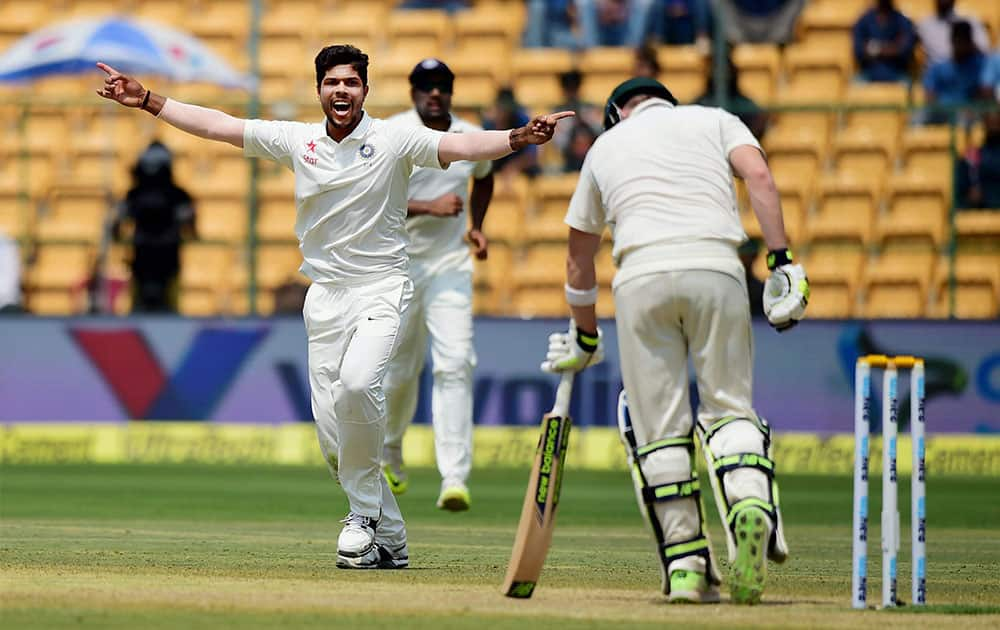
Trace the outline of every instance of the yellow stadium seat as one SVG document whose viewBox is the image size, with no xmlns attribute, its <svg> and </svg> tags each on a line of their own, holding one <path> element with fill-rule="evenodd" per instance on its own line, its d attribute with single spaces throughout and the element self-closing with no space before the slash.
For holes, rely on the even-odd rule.
<svg viewBox="0 0 1000 630">
<path fill-rule="evenodd" d="M 928 153 L 937 156 L 949 153 L 951 142 L 951 130 L 945 125 L 927 126 L 909 127 L 903 132 L 901 142 L 901 158 L 904 163 L 908 163 L 912 156 Z"/>
<path fill-rule="evenodd" d="M 290 279 L 297 279 L 301 274 L 297 271 L 302 263 L 302 256 L 296 243 L 287 244 L 270 244 L 257 246 L 256 255 L 256 274 L 258 289 L 271 290 Z"/>
<path fill-rule="evenodd" d="M 377 57 L 377 64 L 370 67 L 370 80 L 371 88 L 368 100 L 375 104 L 394 108 L 398 111 L 411 106 L 410 87 L 408 77 L 414 67 L 425 55 L 415 55 L 411 51 L 395 48 Z"/>
<path fill-rule="evenodd" d="M 474 6 L 471 10 L 460 11 L 454 15 L 453 22 L 456 46 L 458 49 L 479 50 L 500 69 L 506 70 L 506 60 L 509 59 L 510 51 L 516 47 L 523 29 L 524 11 L 511 10 L 515 8 L 523 9 L 523 5 L 505 5 L 487 4 Z M 496 77 L 505 81 L 508 77 Z"/>
<path fill-rule="evenodd" d="M 220 314 L 219 292 L 214 288 L 182 288 L 178 294 L 178 313 L 187 317 L 209 317 Z"/>
<path fill-rule="evenodd" d="M 513 268 L 512 281 L 515 288 L 519 289 L 525 287 L 556 287 L 561 290 L 565 281 L 565 267 L 567 252 L 566 243 L 541 243 L 527 246 L 522 256 Z"/>
<path fill-rule="evenodd" d="M 990 32 L 992 41 L 995 45 L 1000 37 L 1000 6 L 993 0 L 958 0 L 956 10 L 960 15 L 972 15 L 978 17 Z"/>
<path fill-rule="evenodd" d="M 382 44 L 381 34 L 384 30 L 383 16 L 380 11 L 374 11 L 369 9 L 337 11 L 336 19 L 319 19 L 318 34 L 321 46 L 337 44 L 351 44 L 371 56 Z M 369 69 L 370 74 L 376 72 L 381 64 L 381 57 L 375 56 Z M 415 64 L 417 60 L 412 60 L 411 67 Z"/>
<path fill-rule="evenodd" d="M 247 193 L 249 185 L 249 166 L 246 160 L 237 149 L 227 150 L 223 153 L 215 154 L 202 154 L 185 163 L 185 168 L 177 173 L 178 179 L 183 175 L 183 181 L 189 193 L 197 199 L 203 196 L 244 198 Z"/>
<path fill-rule="evenodd" d="M 25 121 L 24 132 L 21 136 L 22 143 L 21 147 L 29 153 L 51 155 L 62 152 L 65 139 L 68 135 L 68 123 L 63 112 L 58 110 L 33 110 Z"/>
<path fill-rule="evenodd" d="M 29 287 L 51 289 L 68 289 L 81 286 L 91 274 L 94 257 L 94 246 L 79 244 L 43 244 L 38 247 L 35 261 L 26 273 L 26 283 Z"/>
<path fill-rule="evenodd" d="M 947 211 L 947 202 L 940 190 L 914 190 L 906 188 L 890 189 L 888 196 L 888 212 L 879 218 L 877 229 L 878 239 L 883 240 L 893 237 L 915 237 L 922 238 L 938 246 L 944 243 L 946 235 Z"/>
<path fill-rule="evenodd" d="M 586 100 L 596 103 L 601 103 L 605 102 L 613 89 L 619 84 L 631 76 L 634 62 L 634 51 L 624 47 L 597 47 L 585 51 L 580 58 L 580 69 L 584 76 L 581 88 L 581 96 Z"/>
<path fill-rule="evenodd" d="M 411 51 L 414 55 L 414 64 L 422 58 L 439 56 L 446 46 L 451 44 L 451 24 L 447 14 L 440 10 L 430 9 L 426 10 L 397 10 L 389 14 L 387 25 L 387 37 L 394 49 Z"/>
<path fill-rule="evenodd" d="M 261 199 L 259 203 L 259 212 L 256 227 L 257 237 L 262 240 L 282 240 L 287 241 L 295 239 L 295 232 L 296 208 L 294 202 L 290 199 L 269 197 Z"/>
<path fill-rule="evenodd" d="M 854 312 L 856 294 L 865 257 L 864 249 L 856 242 L 848 241 L 829 241 L 820 243 L 811 243 L 805 265 L 809 277 L 811 294 L 807 316 L 813 318 L 841 318 L 850 316 Z"/>
<path fill-rule="evenodd" d="M 998 314 L 998 302 L 1000 302 L 1000 255 L 960 255 L 956 257 L 953 270 L 945 258 L 938 266 L 935 282 L 934 316 L 947 317 L 952 314 L 952 293 L 954 289 L 954 316 L 961 318 L 995 318 Z M 954 274 L 954 285 L 952 285 L 952 270 Z"/>
<path fill-rule="evenodd" d="M 886 279 L 879 279 L 868 282 L 865 286 L 865 296 L 860 315 L 866 318 L 919 318 L 924 316 L 926 311 L 926 297 L 917 283 L 908 280 Z"/>
<path fill-rule="evenodd" d="M 60 187 L 52 190 L 48 198 L 46 211 L 40 214 L 37 222 L 36 235 L 40 240 L 83 241 L 95 243 L 100 239 L 112 210 L 112 200 L 107 189 L 91 187 Z"/>
<path fill-rule="evenodd" d="M 495 101 L 498 84 L 495 77 L 496 60 L 490 57 L 470 54 L 466 51 L 458 50 L 453 55 L 449 55 L 446 61 L 456 76 L 452 105 L 457 108 L 486 108 Z"/>
<path fill-rule="evenodd" d="M 555 176 L 549 176 L 537 179 L 535 187 L 536 203 L 535 212 L 529 216 L 525 226 L 525 234 L 528 239 L 543 240 L 556 240 L 565 241 L 568 237 L 569 229 L 563 221 L 569 206 L 569 202 L 575 190 L 578 177 L 576 173 Z"/>
<path fill-rule="evenodd" d="M 269 0 L 266 4 L 261 20 L 261 27 L 262 41 L 265 42 L 275 36 L 304 36 L 309 39 L 315 32 L 317 25 L 320 21 L 318 13 L 320 8 L 315 0 Z"/>
<path fill-rule="evenodd" d="M 314 60 L 316 51 L 306 45 L 301 35 L 274 35 L 262 39 L 260 46 L 260 58 L 261 96 L 266 99 L 297 98 L 309 93 L 315 85 Z"/>
<path fill-rule="evenodd" d="M 198 238 L 209 241 L 242 242 L 247 238 L 248 214 L 245 197 L 239 196 L 220 196 L 213 195 L 197 198 L 196 225 Z"/>
<path fill-rule="evenodd" d="M 28 292 L 26 302 L 27 310 L 35 315 L 46 316 L 65 316 L 78 315 L 84 313 L 86 302 L 86 294 L 81 290 L 59 290 L 33 289 Z"/>
<path fill-rule="evenodd" d="M 486 261 L 475 260 L 473 280 L 474 288 L 474 313 L 490 315 L 503 315 L 509 303 L 509 276 L 511 268 L 512 252 L 509 246 L 501 242 L 491 241 L 488 251 L 488 257 Z"/>
<path fill-rule="evenodd" d="M 558 78 L 560 74 L 573 68 L 573 61 L 570 52 L 564 49 L 546 48 L 516 50 L 512 56 L 511 65 L 512 85 L 516 86 L 518 97 L 527 107 L 543 109 L 553 106 L 562 100 L 562 93 Z M 604 102 L 606 96 L 598 102 Z"/>
<path fill-rule="evenodd" d="M 915 23 L 928 16 L 934 12 L 934 0 L 896 0 L 895 4 L 897 9 L 909 17 Z"/>
<path fill-rule="evenodd" d="M 598 289 L 598 297 L 595 306 L 595 311 L 598 318 L 614 318 L 615 314 L 615 308 L 613 292 L 610 287 L 600 286 Z M 564 306 L 563 314 L 569 314 L 569 306 Z"/>
<path fill-rule="evenodd" d="M 294 173 L 285 167 L 269 161 L 260 160 L 258 164 L 258 192 L 261 198 L 276 198 L 285 199 L 294 206 L 295 181 Z"/>
<path fill-rule="evenodd" d="M 242 41 L 250 30 L 251 22 L 251 4 L 243 0 L 193 0 L 191 11 L 186 22 L 187 29 L 198 37 L 211 40 L 222 39 L 234 39 Z"/>
<path fill-rule="evenodd" d="M 494 192 L 484 224 L 484 229 L 487 236 L 491 241 L 497 240 L 510 244 L 519 244 L 523 237 L 523 225 L 531 203 L 528 181 L 524 175 L 513 179 L 495 178 Z"/>
<path fill-rule="evenodd" d="M 137 17 L 151 21 L 161 23 L 174 28 L 186 29 L 186 20 L 191 8 L 188 2 L 172 0 L 134 0 L 132 13 Z"/>
<path fill-rule="evenodd" d="M 901 248 L 884 248 L 880 256 L 864 270 L 864 282 L 866 296 L 862 314 L 868 317 L 924 317 L 927 305 L 927 294 L 931 282 L 936 261 L 936 252 L 933 248 L 916 247 L 905 242 Z"/>
<path fill-rule="evenodd" d="M 772 44 L 740 44 L 733 47 L 732 56 L 734 64 L 738 69 L 740 90 L 759 104 L 769 104 L 774 96 L 778 79 L 781 69 L 781 57 L 777 46 Z"/>
<path fill-rule="evenodd" d="M 657 52 L 658 61 L 661 67 L 660 79 L 670 90 L 675 97 L 682 103 L 692 102 L 704 94 L 708 72 L 708 63 L 703 54 L 693 45 L 687 46 L 660 46 Z M 625 75 L 617 77 L 618 81 L 596 102 L 604 103 L 612 90 L 617 84 L 633 75 L 631 65 Z"/>
<path fill-rule="evenodd" d="M 869 0 L 815 0 L 806 4 L 800 17 L 798 26 L 801 40 L 811 45 L 820 45 L 850 48 L 852 28 L 860 16 L 871 4 Z"/>
<path fill-rule="evenodd" d="M 846 174 L 840 174 L 836 176 L 824 177 L 821 181 L 816 215 L 810 218 L 807 226 L 810 240 L 820 239 L 841 238 L 855 239 L 863 244 L 871 241 L 879 193 L 876 182 L 865 179 L 852 179 Z"/>
<path fill-rule="evenodd" d="M 804 80 L 819 84 L 828 82 L 842 86 L 850 80 L 853 70 L 852 62 L 849 50 L 837 49 L 830 49 L 829 47 L 805 44 L 789 44 L 783 52 L 782 59 L 787 80 L 793 83 L 799 80 Z"/>
<path fill-rule="evenodd" d="M 74 0 L 68 2 L 64 10 L 66 14 L 72 17 L 100 17 L 112 15 L 121 11 L 125 3 L 118 0 Z"/>
<path fill-rule="evenodd" d="M 904 122 L 905 112 L 883 109 L 874 109 L 889 106 L 906 107 L 909 98 L 907 87 L 901 83 L 852 83 L 846 89 L 844 98 L 845 104 L 858 109 L 846 112 L 846 125 L 848 129 L 861 127 L 869 129 L 873 133 L 892 134 L 897 138 Z M 873 109 L 862 109 L 869 106 Z"/>
<path fill-rule="evenodd" d="M 814 71 L 804 69 L 797 73 L 795 78 L 780 86 L 775 97 L 775 104 L 782 106 L 827 105 L 840 101 L 843 89 L 843 81 L 838 72 L 830 69 L 822 69 Z"/>
<path fill-rule="evenodd" d="M 11 34 L 16 37 L 38 29 L 51 19 L 49 3 L 32 0 L 5 0 L 0 6 L 0 33 Z"/>
<path fill-rule="evenodd" d="M 973 210 L 961 210 L 956 215 L 956 231 L 959 239 L 979 238 L 986 239 L 996 239 L 995 244 L 1000 243 L 1000 209 L 975 209 Z"/>
<path fill-rule="evenodd" d="M 230 245 L 190 242 L 182 244 L 180 255 L 180 262 L 181 266 L 179 283 L 181 290 L 196 289 L 215 291 L 224 286 L 228 277 L 233 273 L 235 262 L 234 250 Z"/>
<path fill-rule="evenodd" d="M 780 115 L 777 122 L 767 133 L 764 140 L 764 146 L 770 156 L 782 153 L 811 154 L 817 167 L 821 168 L 825 161 L 830 141 L 831 122 L 829 114 L 818 112 L 787 112 Z"/>
</svg>

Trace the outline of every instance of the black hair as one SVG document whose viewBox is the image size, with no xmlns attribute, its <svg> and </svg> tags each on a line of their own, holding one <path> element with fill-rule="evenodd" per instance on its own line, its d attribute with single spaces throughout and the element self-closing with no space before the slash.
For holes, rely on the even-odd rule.
<svg viewBox="0 0 1000 630">
<path fill-rule="evenodd" d="M 967 41 L 974 41 L 973 38 L 972 26 L 968 21 L 962 20 L 957 20 L 951 24 L 951 38 L 952 40 L 960 38 Z"/>
<path fill-rule="evenodd" d="M 321 85 L 328 70 L 338 65 L 350 65 L 359 75 L 364 86 L 368 86 L 368 66 L 369 60 L 368 55 L 352 45 L 332 45 L 323 48 L 317 55 L 315 59 L 316 82 L 317 88 Z"/>
</svg>

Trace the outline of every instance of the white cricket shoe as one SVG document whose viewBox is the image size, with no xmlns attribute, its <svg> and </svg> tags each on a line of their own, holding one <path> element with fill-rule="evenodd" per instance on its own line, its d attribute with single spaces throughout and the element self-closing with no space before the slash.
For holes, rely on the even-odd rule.
<svg viewBox="0 0 1000 630">
<path fill-rule="evenodd" d="M 365 569 L 378 568 L 380 556 L 378 548 L 375 542 L 375 532 L 379 519 L 371 518 L 351 512 L 341 521 L 345 524 L 338 538 L 337 561 L 335 565 L 339 568 Z"/>
</svg>

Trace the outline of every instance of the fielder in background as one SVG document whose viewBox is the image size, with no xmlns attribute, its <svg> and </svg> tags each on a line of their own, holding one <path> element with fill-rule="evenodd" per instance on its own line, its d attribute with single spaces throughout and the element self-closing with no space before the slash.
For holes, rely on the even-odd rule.
<svg viewBox="0 0 1000 630">
<path fill-rule="evenodd" d="M 141 109 L 186 132 L 243 148 L 245 156 L 271 159 L 295 172 L 296 231 L 304 261 L 300 270 L 312 280 L 303 311 L 307 335 L 312 403 L 320 446 L 330 470 L 347 495 L 350 510 L 338 539 L 336 565 L 342 568 L 401 568 L 409 565 L 405 526 L 399 507 L 379 469 L 386 426 L 386 407 L 382 381 L 396 344 L 400 321 L 414 291 L 408 275 L 405 226 L 409 177 L 414 167 L 445 168 L 453 161 L 495 159 L 527 145 L 549 142 L 558 119 L 574 115 L 570 112 L 537 117 L 527 125 L 513 130 L 448 134 L 422 127 L 373 119 L 362 109 L 368 93 L 368 56 L 353 46 L 341 45 L 323 48 L 315 58 L 316 94 L 325 119 L 311 123 L 238 119 L 220 111 L 179 102 L 149 91 L 135 80 L 102 63 L 97 65 L 108 74 L 98 94 L 128 107 Z"/>
<path fill-rule="evenodd" d="M 436 459 L 442 482 L 437 507 L 453 511 L 468 510 L 471 500 L 466 483 L 471 469 L 473 420 L 472 375 L 476 360 L 473 344 L 472 298 L 472 265 L 467 238 L 478 260 L 486 260 L 489 242 L 481 230 L 494 187 L 490 161 L 466 162 L 455 163 L 447 170 L 417 167 L 410 176 L 407 227 L 409 235 L 410 276 L 415 293 L 400 330 L 398 351 L 385 377 L 388 419 L 382 470 L 394 494 L 402 494 L 409 487 L 401 452 L 404 433 L 416 410 L 420 380 L 429 338 L 433 364 L 432 415 Z M 440 59 L 425 59 L 414 68 L 409 77 L 414 108 L 389 120 L 455 134 L 481 131 L 478 127 L 451 114 L 454 74 Z M 468 206 L 472 229 L 466 229 L 467 219 L 464 210 Z"/>
<path fill-rule="evenodd" d="M 700 398 L 697 424 L 719 508 L 726 521 L 732 601 L 751 604 L 759 601 L 765 585 L 767 558 L 781 563 L 787 556 L 770 453 L 770 428 L 752 407 L 752 340 L 745 273 L 736 250 L 746 238 L 738 215 L 731 172 L 745 179 L 766 242 L 771 275 L 765 285 L 764 310 L 772 326 L 780 331 L 792 327 L 803 315 L 809 289 L 802 266 L 792 263 L 775 184 L 756 138 L 738 118 L 718 108 L 680 106 L 667 88 L 653 79 L 635 78 L 618 85 L 605 105 L 605 130 L 587 155 L 565 222 L 570 226 L 566 294 L 573 316 L 569 332 L 551 335 L 545 371 L 581 370 L 601 357 L 601 341 L 594 309 L 597 293 L 594 261 L 605 226 L 612 230 L 617 271 L 613 284 L 624 391 L 619 401 L 619 427 L 627 450 L 640 507 L 654 531 L 663 577 L 662 589 L 671 601 L 718 602 L 721 581 L 704 522 L 699 482 L 693 460 L 695 427 L 689 403 L 687 361 L 693 361 Z"/>
</svg>

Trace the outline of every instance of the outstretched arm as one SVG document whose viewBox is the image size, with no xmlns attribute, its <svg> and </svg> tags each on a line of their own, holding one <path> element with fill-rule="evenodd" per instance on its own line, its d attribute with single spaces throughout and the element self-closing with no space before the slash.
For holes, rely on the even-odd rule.
<svg viewBox="0 0 1000 630">
<path fill-rule="evenodd" d="M 103 88 L 97 91 L 98 95 L 117 102 L 124 106 L 144 110 L 173 126 L 184 131 L 203 138 L 226 142 L 242 149 L 245 121 L 220 111 L 179 102 L 151 92 L 135 79 L 119 72 L 106 64 L 98 63 L 97 66 L 107 74 Z"/>
<path fill-rule="evenodd" d="M 563 118 L 575 116 L 573 111 L 565 111 L 537 117 L 523 127 L 501 131 L 480 131 L 457 134 L 447 134 L 441 139 L 438 150 L 439 161 L 443 164 L 464 160 L 471 161 L 494 160 L 533 144 L 538 145 L 546 143 L 552 138 L 557 122 Z"/>
</svg>

